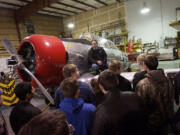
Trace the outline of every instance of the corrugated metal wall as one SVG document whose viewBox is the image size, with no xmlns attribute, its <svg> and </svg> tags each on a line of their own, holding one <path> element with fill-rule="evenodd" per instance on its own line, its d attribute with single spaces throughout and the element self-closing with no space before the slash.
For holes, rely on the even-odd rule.
<svg viewBox="0 0 180 135">
<path fill-rule="evenodd" d="M 9 10 L 1 8 L 0 9 L 0 58 L 9 56 L 8 52 L 7 52 L 3 46 L 2 41 L 1 43 L 2 38 L 7 38 L 12 44 L 16 46 L 16 48 L 17 48 L 19 44 L 19 40 L 15 22 L 14 18 L 14 14 L 13 10 Z M 37 14 L 27 18 L 28 19 L 30 19 L 34 27 L 34 34 L 38 34 L 51 35 L 59 37 L 63 29 L 62 20 L 61 18 Z M 26 29 L 25 23 L 23 22 L 19 24 L 19 25 L 21 37 L 22 39 L 28 36 Z"/>
</svg>

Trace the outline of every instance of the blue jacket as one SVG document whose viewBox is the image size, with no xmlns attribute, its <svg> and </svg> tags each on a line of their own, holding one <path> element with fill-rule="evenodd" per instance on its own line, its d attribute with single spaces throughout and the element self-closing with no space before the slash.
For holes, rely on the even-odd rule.
<svg viewBox="0 0 180 135">
<path fill-rule="evenodd" d="M 78 81 L 80 91 L 79 95 L 80 96 L 78 97 L 83 99 L 85 103 L 89 103 L 95 105 L 96 105 L 96 99 L 92 89 L 91 88 L 87 83 L 80 81 Z M 59 105 L 64 98 L 60 88 L 59 86 L 58 89 L 56 90 L 55 101 L 55 105 L 57 109 L 59 106 Z"/>
<path fill-rule="evenodd" d="M 85 103 L 84 102 L 82 99 L 78 98 L 77 99 L 73 98 L 64 98 L 64 99 L 60 104 L 58 110 L 65 112 L 67 119 L 68 123 L 73 125 L 75 129 L 74 135 L 86 135 L 90 134 L 92 126 L 92 123 L 94 111 L 96 109 L 94 105 Z"/>
</svg>

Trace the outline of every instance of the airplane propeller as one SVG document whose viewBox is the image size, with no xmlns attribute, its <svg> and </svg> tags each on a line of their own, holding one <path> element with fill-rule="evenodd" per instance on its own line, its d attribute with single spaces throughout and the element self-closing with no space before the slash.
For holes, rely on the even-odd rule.
<svg viewBox="0 0 180 135">
<path fill-rule="evenodd" d="M 31 73 L 31 71 L 27 68 L 26 67 L 23 62 L 24 62 L 23 58 L 19 55 L 18 54 L 16 49 L 15 48 L 7 39 L 3 38 L 2 41 L 6 49 L 10 54 L 11 56 L 15 56 L 17 60 L 18 69 L 19 68 L 23 70 L 29 75 L 30 75 L 30 76 L 37 84 L 46 98 L 50 101 L 51 104 L 54 104 L 54 101 L 50 94 L 48 93 L 46 88 L 42 85 L 40 81 L 35 77 L 33 73 Z"/>
</svg>

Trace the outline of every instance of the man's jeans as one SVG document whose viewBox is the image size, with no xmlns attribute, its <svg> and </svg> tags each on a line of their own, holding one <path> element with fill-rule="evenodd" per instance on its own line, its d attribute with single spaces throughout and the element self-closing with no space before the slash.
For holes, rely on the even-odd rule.
<svg viewBox="0 0 180 135">
<path fill-rule="evenodd" d="M 106 65 L 103 65 L 101 66 L 97 64 L 92 64 L 92 70 L 97 72 L 95 73 L 97 74 L 104 70 L 108 68 L 108 64 L 109 64 L 107 61 Z"/>
</svg>

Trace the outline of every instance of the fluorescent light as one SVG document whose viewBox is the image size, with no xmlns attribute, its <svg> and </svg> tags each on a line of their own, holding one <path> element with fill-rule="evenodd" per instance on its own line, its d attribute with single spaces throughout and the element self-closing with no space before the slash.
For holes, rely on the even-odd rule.
<svg viewBox="0 0 180 135">
<path fill-rule="evenodd" d="M 70 29 L 74 28 L 74 24 L 73 23 L 69 23 L 68 26 L 68 28 L 72 28 Z"/>
<path fill-rule="evenodd" d="M 147 7 L 146 2 L 144 2 L 143 5 L 143 7 L 140 12 L 142 13 L 140 14 L 146 14 L 150 12 L 150 8 Z"/>
<path fill-rule="evenodd" d="M 150 8 L 144 7 L 145 8 L 141 9 L 141 14 L 146 14 L 150 12 Z"/>
</svg>

